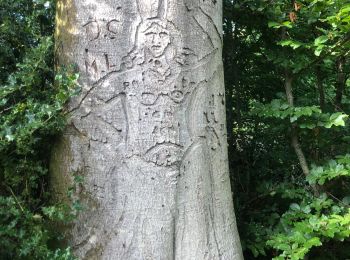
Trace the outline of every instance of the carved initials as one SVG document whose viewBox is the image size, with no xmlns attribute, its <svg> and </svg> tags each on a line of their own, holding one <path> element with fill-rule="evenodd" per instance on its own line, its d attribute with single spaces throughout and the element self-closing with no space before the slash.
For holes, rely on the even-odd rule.
<svg viewBox="0 0 350 260">
<path fill-rule="evenodd" d="M 99 25 L 97 21 L 90 21 L 83 25 L 84 26 L 86 30 L 87 39 L 90 41 L 92 41 L 98 39 L 100 35 L 100 29 Z"/>
</svg>

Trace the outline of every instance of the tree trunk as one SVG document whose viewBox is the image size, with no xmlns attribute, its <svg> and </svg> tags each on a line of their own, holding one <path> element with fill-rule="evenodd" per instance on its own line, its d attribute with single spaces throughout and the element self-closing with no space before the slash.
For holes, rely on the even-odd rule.
<svg viewBox="0 0 350 260">
<path fill-rule="evenodd" d="M 293 123 L 291 127 L 291 144 L 297 156 L 300 165 L 304 175 L 305 175 L 306 178 L 310 173 L 309 167 L 305 156 L 299 141 L 299 137 L 298 128 L 297 124 Z M 288 103 L 290 107 L 294 107 L 294 99 L 292 87 L 293 80 L 293 76 L 291 72 L 287 69 L 285 71 L 285 83 L 284 83 L 287 100 Z M 311 186 L 315 195 L 319 195 L 319 193 L 317 185 L 313 185 Z"/>
<path fill-rule="evenodd" d="M 68 104 L 71 114 L 69 125 L 55 147 L 51 165 L 52 186 L 58 199 L 64 199 L 65 190 L 73 183 L 73 175 L 82 175 L 84 180 L 76 195 L 85 207 L 69 230 L 69 243 L 78 257 L 82 259 L 228 259 L 243 259 L 235 221 L 228 171 L 222 56 L 222 2 L 215 0 L 113 0 L 59 0 L 57 4 L 57 20 L 56 43 L 58 65 L 76 64 L 80 74 L 81 94 Z"/>
<path fill-rule="evenodd" d="M 297 126 L 296 124 L 292 124 L 291 135 L 291 141 L 292 147 L 293 147 L 299 161 L 299 163 L 305 176 L 305 177 L 309 175 L 310 171 L 303 151 L 300 145 L 299 140 L 299 136 Z M 292 90 L 292 86 L 293 78 L 292 73 L 287 70 L 286 69 L 285 76 L 285 90 L 288 103 L 290 107 L 294 107 L 294 98 Z"/>
</svg>

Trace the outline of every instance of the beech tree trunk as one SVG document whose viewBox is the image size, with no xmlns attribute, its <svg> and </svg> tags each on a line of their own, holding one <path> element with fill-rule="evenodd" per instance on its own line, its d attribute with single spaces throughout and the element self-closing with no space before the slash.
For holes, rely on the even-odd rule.
<svg viewBox="0 0 350 260">
<path fill-rule="evenodd" d="M 59 0 L 57 4 L 57 19 L 56 46 L 58 66 L 76 64 L 80 74 L 81 94 L 69 103 L 70 117 L 69 125 L 55 147 L 51 165 L 52 186 L 58 199 L 64 199 L 67 188 L 73 184 L 74 175 L 82 176 L 84 180 L 75 194 L 84 207 L 69 230 L 69 244 L 80 259 L 166 259 L 187 260 L 243 259 L 235 219 L 228 172 L 222 57 L 222 1 L 215 0 Z"/>
</svg>

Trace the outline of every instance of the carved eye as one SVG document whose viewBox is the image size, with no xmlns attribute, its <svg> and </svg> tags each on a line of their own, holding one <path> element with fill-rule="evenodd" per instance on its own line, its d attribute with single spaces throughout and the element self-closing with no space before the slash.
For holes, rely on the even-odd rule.
<svg viewBox="0 0 350 260">
<path fill-rule="evenodd" d="M 164 38 L 168 36 L 168 34 L 164 32 L 162 32 L 159 34 L 160 38 Z"/>
<path fill-rule="evenodd" d="M 154 39 L 155 33 L 146 33 L 146 37 L 148 41 L 152 41 Z"/>
<path fill-rule="evenodd" d="M 178 90 L 175 90 L 171 92 L 170 97 L 176 102 L 178 102 L 182 100 L 184 96 L 183 92 Z"/>
</svg>

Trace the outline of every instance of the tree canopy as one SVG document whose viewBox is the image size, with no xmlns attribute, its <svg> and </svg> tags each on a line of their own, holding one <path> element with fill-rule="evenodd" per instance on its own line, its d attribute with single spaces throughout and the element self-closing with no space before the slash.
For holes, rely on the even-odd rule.
<svg viewBox="0 0 350 260">
<path fill-rule="evenodd" d="M 225 46 L 224 54 L 226 82 L 231 171 L 234 181 L 236 199 L 236 210 L 241 222 L 241 239 L 245 246 L 246 258 L 251 259 L 304 259 L 305 255 L 313 259 L 344 259 L 350 256 L 347 247 L 349 232 L 349 134 L 347 123 L 349 108 L 348 96 L 349 80 L 349 17 L 350 6 L 347 1 L 316 1 L 226 1 L 225 14 Z"/>
</svg>

